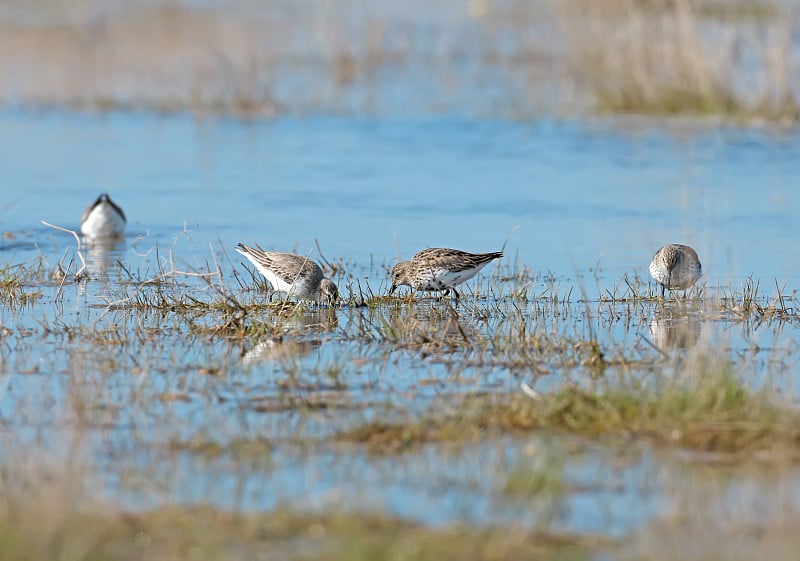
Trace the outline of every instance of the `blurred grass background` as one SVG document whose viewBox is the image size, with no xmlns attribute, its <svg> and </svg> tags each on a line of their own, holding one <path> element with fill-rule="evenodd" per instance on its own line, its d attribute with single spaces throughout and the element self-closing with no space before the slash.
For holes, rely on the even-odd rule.
<svg viewBox="0 0 800 561">
<path fill-rule="evenodd" d="M 605 113 L 712 116 L 733 120 L 795 122 L 798 118 L 798 7 L 788 1 L 702 0 L 446 0 L 430 4 L 415 0 L 399 5 L 363 0 L 178 2 L 151 0 L 136 3 L 50 0 L 3 0 L 0 5 L 0 101 L 4 106 L 74 108 L 82 110 L 128 109 L 165 112 L 186 111 L 196 115 L 233 115 L 256 118 L 280 114 L 457 113 L 506 118 Z"/>
</svg>

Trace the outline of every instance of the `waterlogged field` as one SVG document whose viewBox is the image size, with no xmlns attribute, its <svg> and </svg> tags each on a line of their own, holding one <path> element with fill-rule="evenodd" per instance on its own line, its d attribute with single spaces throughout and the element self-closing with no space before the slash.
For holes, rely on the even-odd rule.
<svg viewBox="0 0 800 561">
<path fill-rule="evenodd" d="M 195 2 L 0 2 L 0 168 L 0 549 L 3 560 L 330 559 L 794 560 L 800 543 L 800 372 L 797 160 L 797 18 L 791 3 L 679 0 L 672 2 L 547 2 L 325 3 Z M 390 267 L 424 247 L 506 252 L 463 288 L 460 302 L 402 290 L 388 297 Z M 239 242 L 308 255 L 339 285 L 341 300 L 334 308 L 271 299 L 264 281 L 233 249 Z M 694 246 L 705 271 L 696 288 L 664 299 L 646 271 L 655 249 L 672 241 Z M 77 231 L 82 210 L 106 190 L 129 217 L 124 240 L 87 245 L 59 228 Z"/>
<path fill-rule="evenodd" d="M 0 543 L 13 559 L 157 558 L 242 559 L 278 554 L 290 558 L 547 558 L 713 559 L 764 556 L 792 559 L 800 504 L 798 374 L 795 241 L 779 232 L 797 219 L 792 178 L 798 139 L 743 129 L 661 132 L 570 122 L 533 125 L 433 118 L 412 124 L 309 118 L 254 124 L 220 121 L 196 125 L 181 118 L 43 116 L 5 114 L 5 181 L 20 188 L 5 197 L 0 285 L 0 405 L 3 504 Z M 460 303 L 402 291 L 387 297 L 391 264 L 430 244 L 506 252 L 506 257 L 467 285 Z M 334 308 L 270 300 L 262 279 L 231 249 L 240 240 L 316 258 L 340 287 L 342 301 Z M 663 300 L 645 271 L 654 250 L 666 241 L 687 241 L 698 247 L 706 275 L 686 297 Z M 108 189 L 130 217 L 124 241 L 85 245 L 39 221 L 76 229 L 81 211 L 101 189 Z M 36 146 L 50 158 L 38 167 L 26 146 Z M 590 172 L 599 188 L 575 196 Z M 767 190 L 750 192 L 755 180 Z"/>
</svg>

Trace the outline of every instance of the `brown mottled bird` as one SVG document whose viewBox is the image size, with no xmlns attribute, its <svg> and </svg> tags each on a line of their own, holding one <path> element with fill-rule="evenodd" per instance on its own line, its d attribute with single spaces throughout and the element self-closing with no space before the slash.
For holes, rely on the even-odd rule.
<svg viewBox="0 0 800 561">
<path fill-rule="evenodd" d="M 665 290 L 687 289 L 696 283 L 702 274 L 702 267 L 697 254 L 695 250 L 689 246 L 680 244 L 670 244 L 662 247 L 655 253 L 649 268 L 650 275 L 662 286 L 662 299 L 665 294 Z"/>
<path fill-rule="evenodd" d="M 446 297 L 452 289 L 457 299 L 461 296 L 454 287 L 472 278 L 484 267 L 492 261 L 503 256 L 503 252 L 493 252 L 476 254 L 454 249 L 440 248 L 429 248 L 416 253 L 411 260 L 398 262 L 392 270 L 392 286 L 389 293 L 392 294 L 400 285 L 405 285 L 417 290 L 430 291 L 442 291 Z"/>
</svg>

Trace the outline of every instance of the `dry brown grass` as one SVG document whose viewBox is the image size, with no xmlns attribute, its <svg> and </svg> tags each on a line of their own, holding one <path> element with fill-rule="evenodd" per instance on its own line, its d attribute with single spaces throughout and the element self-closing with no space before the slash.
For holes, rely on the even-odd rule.
<svg viewBox="0 0 800 561">
<path fill-rule="evenodd" d="M 615 2 L 577 2 L 581 9 L 580 17 L 571 12 L 576 4 L 567 4 L 563 26 L 566 56 L 579 87 L 587 90 L 594 104 L 603 111 L 622 113 L 711 115 L 746 120 L 756 119 L 795 122 L 800 116 L 798 84 L 791 79 L 798 69 L 798 48 L 791 38 L 797 24 L 785 9 L 766 5 L 760 11 L 735 2 L 715 3 L 688 0 L 651 1 L 620 0 Z"/>
<path fill-rule="evenodd" d="M 0 83 L 0 104 L 102 111 L 125 109 L 263 118 L 283 113 L 376 111 L 393 103 L 408 85 L 431 92 L 429 102 L 399 96 L 416 111 L 454 110 L 505 117 L 539 115 L 543 109 L 562 113 L 586 105 L 604 112 L 670 115 L 712 115 L 727 119 L 795 122 L 800 116 L 799 86 L 793 78 L 798 71 L 797 19 L 785 3 L 736 0 L 547 0 L 500 2 L 477 0 L 451 10 L 446 18 L 431 24 L 424 11 L 412 11 L 400 18 L 394 10 L 358 0 L 344 5 L 312 1 L 302 10 L 289 2 L 264 5 L 233 1 L 224 10 L 161 4 L 146 7 L 110 6 L 92 0 L 76 5 L 45 0 L 28 18 L 4 19 L 0 8 L 0 73 L 14 78 Z M 424 38 L 432 29 L 438 39 L 433 46 Z M 487 82 L 493 84 L 491 97 L 480 94 Z"/>
<path fill-rule="evenodd" d="M 438 560 L 444 558 L 471 560 L 496 560 L 561 559 L 565 561 L 586 559 L 589 553 L 612 549 L 614 541 L 593 536 L 502 527 L 454 525 L 431 527 L 376 512 L 370 513 L 342 510 L 311 513 L 297 510 L 287 505 L 262 513 L 235 512 L 206 505 L 182 506 L 169 504 L 149 510 L 129 511 L 87 497 L 85 492 L 91 470 L 76 463 L 68 462 L 51 469 L 32 463 L 23 471 L 20 464 L 0 466 L 0 548 L 4 561 L 116 561 L 193 559 L 199 561 L 227 561 L 275 558 L 298 560 L 318 559 L 377 560 Z"/>
<path fill-rule="evenodd" d="M 6 561 L 36 561 L 44 559 L 59 559 L 63 561 L 160 560 L 187 559 L 222 561 L 273 558 L 300 560 L 318 559 L 377 560 L 437 560 L 448 557 L 470 560 L 517 560 L 558 559 L 579 561 L 587 558 L 589 550 L 610 549 L 610 541 L 586 536 L 499 529 L 462 527 L 440 528 L 427 527 L 383 516 L 336 513 L 313 515 L 283 511 L 261 515 L 233 514 L 206 507 L 182 508 L 175 507 L 140 513 L 117 513 L 110 511 L 87 513 L 65 513 L 60 526 L 43 535 L 32 525 L 22 534 L 16 520 L 1 519 L 4 525 L 0 533 L 0 542 Z"/>
</svg>

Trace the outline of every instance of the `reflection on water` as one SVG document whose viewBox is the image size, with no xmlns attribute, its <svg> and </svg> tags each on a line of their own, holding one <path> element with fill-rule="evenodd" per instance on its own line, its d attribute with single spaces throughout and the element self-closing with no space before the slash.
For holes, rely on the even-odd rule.
<svg viewBox="0 0 800 561">
<path fill-rule="evenodd" d="M 3 232 L 0 232 L 0 252 L 16 252 L 20 251 L 29 252 L 36 250 L 36 243 L 27 236 L 22 236 L 16 233 L 7 231 Z"/>
<path fill-rule="evenodd" d="M 374 317 L 385 314 L 380 321 L 385 323 L 385 336 L 395 342 L 395 348 L 412 349 L 420 354 L 423 359 L 430 353 L 438 353 L 462 349 L 474 337 L 478 336 L 479 330 L 469 318 L 469 314 L 463 311 L 460 312 L 450 303 L 452 299 L 442 300 L 437 297 L 424 297 L 412 303 L 389 307 L 385 310 L 377 310 L 373 313 Z"/>
<path fill-rule="evenodd" d="M 290 334 L 295 337 L 310 333 L 319 333 L 333 331 L 338 325 L 338 318 L 335 309 L 320 307 L 313 309 L 306 309 L 302 310 L 298 313 L 282 316 L 278 318 L 278 325 L 284 334 Z"/>
<path fill-rule="evenodd" d="M 669 132 L 578 122 L 511 123 L 451 117 L 402 121 L 292 118 L 243 125 L 228 121 L 209 121 L 200 126 L 187 120 L 111 114 L 101 119 L 55 116 L 40 118 L 0 114 L 0 137 L 15 140 L 1 144 L 0 165 L 7 183 L 29 185 L 2 217 L 4 229 L 17 233 L 37 227 L 42 216 L 56 224 L 74 225 L 93 189 L 78 186 L 104 184 L 113 176 L 113 191 L 126 200 L 130 236 L 144 236 L 163 251 L 174 248 L 175 259 L 199 266 L 209 256 L 209 244 L 222 243 L 230 252 L 236 243 L 260 240 L 266 249 L 291 251 L 317 258 L 315 239 L 327 256 L 347 263 L 384 265 L 423 247 L 444 246 L 489 250 L 506 241 L 506 254 L 538 272 L 551 271 L 559 279 L 589 273 L 599 291 L 612 290 L 623 274 L 646 273 L 654 249 L 674 240 L 693 245 L 701 256 L 710 289 L 755 273 L 761 278 L 800 283 L 800 263 L 789 257 L 800 251 L 800 239 L 784 234 L 797 224 L 800 194 L 794 187 L 800 138 L 736 129 Z M 62 252 L 69 238 L 43 228 L 30 232 L 45 254 Z M 376 265 L 369 286 L 386 285 L 386 276 Z M 52 155 L 44 167 L 38 152 Z M 755 184 L 768 186 L 763 193 L 751 188 Z"/>
<path fill-rule="evenodd" d="M 243 364 L 250 365 L 260 362 L 279 362 L 296 359 L 304 356 L 319 348 L 321 344 L 320 340 L 300 341 L 277 337 L 263 340 L 258 343 L 251 349 L 245 353 L 242 359 Z"/>
<path fill-rule="evenodd" d="M 46 443 L 60 417 L 69 417 L 77 402 L 101 403 L 120 417 L 114 431 L 104 435 L 122 450 L 146 450 L 132 456 L 147 469 L 163 455 L 164 427 L 185 439 L 199 432 L 227 436 L 288 434 L 297 426 L 340 430 L 344 402 L 369 404 L 358 420 L 380 416 L 386 403 L 422 408 L 431 396 L 467 389 L 517 391 L 519 371 L 530 372 L 532 362 L 553 373 L 552 388 L 569 378 L 587 378 L 580 344 L 596 338 L 606 356 L 629 356 L 646 324 L 658 349 L 681 352 L 698 344 L 704 316 L 699 302 L 667 302 L 652 312 L 651 303 L 627 302 L 595 318 L 591 312 L 602 293 L 623 291 L 622 275 L 644 278 L 654 249 L 671 240 L 692 243 L 702 257 L 710 292 L 750 276 L 787 283 L 786 295 L 800 282 L 800 237 L 786 235 L 797 224 L 800 194 L 795 186 L 800 137 L 737 129 L 673 132 L 598 123 L 558 122 L 513 123 L 450 117 L 417 120 L 289 118 L 251 124 L 110 114 L 101 119 L 60 115 L 0 115 L 0 164 L 6 183 L 28 187 L 2 216 L 4 228 L 31 245 L 0 245 L 3 261 L 30 264 L 75 250 L 74 239 L 39 225 L 42 215 L 59 224 L 74 223 L 89 192 L 106 185 L 125 197 L 131 243 L 111 240 L 85 246 L 89 282 L 47 288 L 33 311 L 0 306 L 0 322 L 15 329 L 4 335 L 0 358 L 8 398 L 0 401 L 7 432 L 39 430 Z M 475 300 L 468 289 L 457 308 L 436 300 L 380 301 L 373 307 L 276 311 L 272 305 L 244 316 L 243 325 L 266 324 L 267 338 L 234 341 L 205 326 L 241 318 L 242 308 L 213 308 L 223 286 L 230 295 L 251 283 L 233 280 L 241 265 L 229 255 L 238 241 L 264 240 L 264 247 L 317 257 L 315 240 L 327 258 L 343 263 L 340 283 L 387 288 L 387 267 L 400 256 L 430 245 L 493 250 L 504 243 L 508 261 L 533 270 L 526 301 L 510 299 L 497 306 L 492 291 Z M 442 521 L 458 520 L 461 513 L 492 523 L 494 512 L 479 505 L 494 501 L 493 491 L 453 492 L 453 481 L 469 488 L 504 461 L 495 454 L 472 471 L 436 454 L 435 445 L 422 451 L 425 463 L 447 475 L 436 491 Z M 429 510 L 418 490 L 425 474 L 414 465 L 397 480 L 391 468 L 376 474 L 365 501 L 383 502 L 388 510 L 423 519 Z M 589 513 L 618 508 L 622 527 L 634 527 L 650 514 L 641 512 L 639 489 L 631 487 L 629 495 L 588 493 L 569 499 L 576 506 L 564 525 L 580 528 Z M 352 484 L 352 470 L 331 473 L 330 462 L 288 458 L 279 488 L 314 492 Z M 308 381 L 301 399 L 321 402 L 311 413 L 283 408 L 284 417 L 274 417 L 268 406 L 232 414 L 233 403 L 298 391 L 277 379 L 287 362 Z M 185 497 L 204 494 L 220 480 L 218 473 L 195 472 L 199 463 L 187 452 L 186 466 L 168 468 L 186 481 Z M 758 328 L 763 346 L 796 348 L 797 331 L 788 327 L 784 332 Z M 505 264 L 474 281 L 505 289 Z M 233 465 L 230 480 L 273 485 L 263 472 L 254 477 Z M 86 336 L 71 339 L 41 327 L 42 319 Z M 74 315 L 59 314 L 54 294 L 66 302 L 76 294 Z M 172 269 L 214 272 L 210 277 L 158 275 Z M 97 456 L 113 477 L 119 465 L 99 446 Z M 341 401 L 319 399 L 320 383 L 335 387 Z M 630 470 L 650 484 L 645 462 L 632 462 Z M 154 302 L 155 310 L 133 307 L 137 297 Z M 186 400 L 163 402 L 162 395 L 185 395 Z M 747 375 L 768 370 L 753 361 Z M 464 460 L 475 461 L 477 448 L 469 447 Z M 605 517 L 598 518 L 597 531 L 609 530 Z M 134 280 L 116 272 L 117 259 Z M 615 375 L 616 362 L 608 360 L 607 377 Z M 638 374 L 634 359 L 624 375 Z M 731 347 L 748 339 L 733 334 Z M 163 284 L 142 281 L 163 276 Z M 30 376 L 32 362 L 42 375 Z"/>
<path fill-rule="evenodd" d="M 304 339 L 311 334 L 319 334 L 332 331 L 338 327 L 338 318 L 334 309 L 326 308 L 319 308 L 277 317 L 275 329 L 281 331 L 281 335 L 266 338 L 260 341 L 243 355 L 243 363 L 248 365 L 260 362 L 279 362 L 302 357 L 309 354 L 320 347 L 321 343 L 320 339 Z"/>
<path fill-rule="evenodd" d="M 86 252 L 86 259 L 87 273 L 91 279 L 107 281 L 110 268 L 118 262 L 122 256 L 126 247 L 124 239 L 118 238 L 84 238 L 83 241 Z"/>
<path fill-rule="evenodd" d="M 654 344 L 663 351 L 679 349 L 686 350 L 694 346 L 700 338 L 702 317 L 699 302 L 679 301 L 669 303 L 657 311 L 649 324 L 649 330 L 652 336 Z"/>
</svg>

